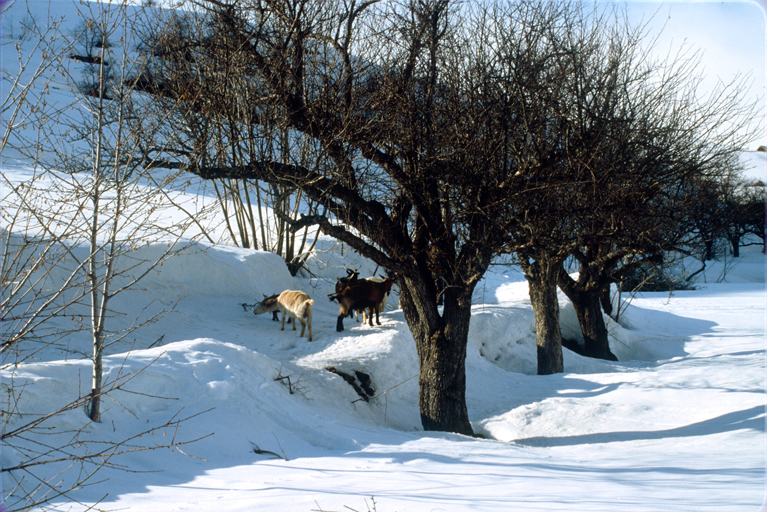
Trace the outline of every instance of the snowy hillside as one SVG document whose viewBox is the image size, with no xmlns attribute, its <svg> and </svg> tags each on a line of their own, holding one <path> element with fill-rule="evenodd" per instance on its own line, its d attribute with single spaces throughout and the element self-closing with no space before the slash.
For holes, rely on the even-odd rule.
<svg viewBox="0 0 767 512">
<path fill-rule="evenodd" d="M 95 484 L 74 494 L 83 505 L 61 504 L 56 510 L 80 510 L 102 499 L 99 508 L 141 510 L 257 510 L 292 511 L 362 509 L 375 503 L 378 511 L 489 510 L 573 510 L 615 510 L 616 506 L 637 510 L 754 510 L 763 498 L 764 452 L 764 334 L 765 304 L 762 254 L 751 252 L 728 273 L 729 283 L 709 283 L 694 291 L 644 294 L 634 299 L 620 326 L 611 322 L 611 345 L 622 362 L 592 361 L 566 351 L 564 375 L 535 377 L 535 338 L 525 282 L 512 267 L 496 267 L 479 289 L 470 335 L 467 402 L 474 429 L 487 440 L 421 431 L 418 414 L 417 359 L 413 341 L 399 311 L 390 309 L 376 328 L 346 320 L 347 331 L 335 333 L 336 308 L 324 298 L 341 269 L 326 266 L 317 278 L 291 278 L 280 258 L 270 254 L 223 247 L 210 247 L 172 260 L 139 291 L 115 308 L 130 318 L 150 303 L 177 304 L 173 312 L 135 335 L 133 350 L 116 350 L 105 361 L 107 379 L 139 374 L 107 400 L 102 424 L 91 424 L 81 410 L 71 411 L 51 425 L 54 431 L 83 427 L 90 441 L 121 440 L 174 417 L 188 417 L 172 435 L 182 441 L 201 439 L 177 451 L 139 452 L 114 459 L 127 470 L 101 469 Z M 14 376 L 16 386 L 27 381 L 25 404 L 31 414 L 74 400 L 89 388 L 89 363 L 54 358 L 23 366 Z M 303 289 L 315 298 L 314 342 L 310 343 L 265 315 L 256 317 L 239 304 L 282 289 Z M 341 377 L 324 369 L 331 366 L 344 372 L 367 372 L 377 396 L 366 403 Z M 563 331 L 576 332 L 572 314 L 563 300 Z M 87 352 L 88 338 L 72 340 L 69 350 Z M 18 454 L 5 448 L 2 466 L 13 466 Z M 2 475 L 5 492 L 13 487 L 15 475 Z M 61 466 L 43 466 L 39 476 L 55 474 Z M 295 393 L 291 393 L 281 378 L 290 376 Z M 162 337 L 161 346 L 145 348 Z"/>
<path fill-rule="evenodd" d="M 104 400 L 101 423 L 92 423 L 81 406 L 44 420 L 45 415 L 86 396 L 91 388 L 90 337 L 80 330 L 15 366 L 12 354 L 3 353 L 2 375 L 4 434 L 36 418 L 43 420 L 34 433 L 2 444 L 2 498 L 9 509 L 24 509 L 24 495 L 42 485 L 52 500 L 42 509 L 72 512 L 95 510 L 230 512 L 295 512 L 352 510 L 369 512 L 494 511 L 755 511 L 765 499 L 765 258 L 759 246 L 744 248 L 739 259 L 710 263 L 693 290 L 629 296 L 619 323 L 607 318 L 611 347 L 619 362 L 588 359 L 565 349 L 565 373 L 537 377 L 534 319 L 524 278 L 517 267 L 497 262 L 476 289 L 467 356 L 467 406 L 476 438 L 422 430 L 418 404 L 418 360 L 412 336 L 397 305 L 396 285 L 378 327 L 344 320 L 345 331 L 336 333 L 337 305 L 326 298 L 347 268 L 360 268 L 361 278 L 381 271 L 336 241 L 322 238 L 308 262 L 308 272 L 293 278 L 280 257 L 269 253 L 195 241 L 111 303 L 110 329 L 118 331 L 165 311 L 158 319 L 108 347 L 103 368 L 107 383 L 118 386 Z M 265 315 L 253 316 L 252 305 L 264 296 L 288 289 L 302 290 L 315 299 L 312 343 Z M 3 198 L 11 187 L 31 180 L 33 172 L 15 153 L 3 154 Z M 560 294 L 562 336 L 575 340 L 580 336 L 573 309 Z M 200 207 L 195 183 L 172 194 L 177 204 Z M 51 323 L 64 331 L 86 314 L 75 305 Z M 156 243 L 136 248 L 131 261 L 155 258 L 166 244 Z M 365 400 L 339 373 L 370 378 Z M 23 471 L 7 470 L 36 456 L 62 459 Z M 38 12 L 67 13 L 67 2 L 40 0 Z M 167 227 L 182 222 L 183 212 L 163 209 L 162 221 Z M 764 154 L 752 154 L 756 174 L 764 170 Z M 104 449 L 103 453 L 81 466 L 75 459 Z M 224 235 L 218 219 L 210 219 L 211 234 Z M 82 486 L 60 498 L 55 493 L 77 482 Z M 68 446 L 65 454 L 42 447 Z"/>
</svg>

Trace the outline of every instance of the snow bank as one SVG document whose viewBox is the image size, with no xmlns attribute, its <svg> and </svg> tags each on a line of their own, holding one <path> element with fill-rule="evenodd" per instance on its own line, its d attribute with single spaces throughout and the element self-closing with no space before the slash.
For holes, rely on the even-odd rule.
<svg viewBox="0 0 767 512">
<path fill-rule="evenodd" d="M 90 391 L 89 335 L 79 332 L 35 355 L 37 361 L 2 369 L 4 432 L 72 403 L 75 407 L 46 421 L 26 439 L 14 437 L 3 443 L 2 464 L 5 469 L 36 453 L 72 440 L 72 455 L 131 440 L 112 461 L 124 468 L 102 468 L 89 485 L 53 505 L 55 510 L 119 509 L 159 511 L 190 509 L 203 512 L 340 510 L 346 508 L 414 512 L 438 510 L 685 511 L 754 511 L 764 499 L 764 419 L 765 259 L 756 251 L 746 251 L 738 262 L 711 263 L 690 292 L 636 294 L 618 323 L 608 319 L 611 347 L 620 362 L 594 361 L 565 350 L 565 374 L 537 377 L 534 319 L 524 278 L 516 267 L 493 266 L 475 291 L 467 359 L 467 406 L 474 430 L 487 439 L 421 431 L 418 407 L 418 360 L 413 340 L 397 304 L 396 288 L 378 327 L 347 321 L 344 333 L 335 332 L 337 306 L 326 299 L 346 268 L 360 268 L 361 278 L 380 273 L 376 266 L 337 242 L 321 238 L 302 275 L 291 277 L 282 259 L 270 253 L 196 243 L 146 276 L 135 290 L 116 296 L 108 325 L 115 333 L 166 310 L 166 315 L 108 347 L 104 363 L 106 384 L 120 384 L 105 398 L 102 423 L 89 422 L 80 402 Z M 314 297 L 314 343 L 241 305 L 286 289 L 299 289 Z M 6 502 L 25 491 L 14 487 L 20 479 L 73 482 L 66 462 L 35 467 L 30 475 L 3 471 L 3 496 Z M 375 396 L 366 401 L 330 367 L 353 376 L 357 371 L 369 375 Z M 577 340 L 580 336 L 572 308 L 560 294 L 562 333 Z M 156 259 L 167 246 L 152 244 L 138 248 L 121 266 Z M 3 172 L 14 184 L 30 178 L 31 173 L 3 155 Z M 71 1 L 37 1 L 39 13 L 71 14 Z M 53 324 L 65 328 L 84 306 L 75 306 Z M 187 443 L 178 450 L 143 451 L 171 440 Z M 66 101 L 67 88 L 53 83 L 53 94 Z M 171 226 L 181 213 L 169 211 L 163 221 Z M 755 169 L 764 169 L 764 154 L 757 154 Z M 66 267 L 59 267 L 51 277 L 62 280 Z"/>
<path fill-rule="evenodd" d="M 689 292 L 637 294 L 619 324 L 609 321 L 611 345 L 621 362 L 594 361 L 565 350 L 565 374 L 536 377 L 534 320 L 522 274 L 505 267 L 493 268 L 476 292 L 467 357 L 467 403 L 475 431 L 489 438 L 483 441 L 420 431 L 417 353 L 401 312 L 391 308 L 374 328 L 347 320 L 345 332 L 335 333 L 337 306 L 326 299 L 349 254 L 328 242 L 324 254 L 332 264 L 313 263 L 311 276 L 291 278 L 282 260 L 270 253 L 198 244 L 167 262 L 115 305 L 115 326 L 155 304 L 174 309 L 121 345 L 114 345 L 105 361 L 106 382 L 127 382 L 105 399 L 103 423 L 91 424 L 79 408 L 46 423 L 57 433 L 50 442 L 75 432 L 97 443 L 118 442 L 170 421 L 172 425 L 136 439 L 136 447 L 151 447 L 172 436 L 192 444 L 180 446 L 184 453 L 137 451 L 118 458 L 127 467 L 163 472 L 150 476 L 102 468 L 103 484 L 77 492 L 80 500 L 91 504 L 109 492 L 105 505 L 158 511 L 186 505 L 199 510 L 311 510 L 360 506 L 365 496 L 375 495 L 379 510 L 470 510 L 481 502 L 483 510 L 544 510 L 556 501 L 560 510 L 610 510 L 627 499 L 635 510 L 656 510 L 659 504 L 674 503 L 674 510 L 706 510 L 705 503 L 729 503 L 732 510 L 744 510 L 761 498 L 763 418 L 764 285 L 709 283 Z M 55 354 L 3 374 L 25 393 L 18 412 L 38 414 L 85 396 L 90 384 L 90 364 L 80 360 L 59 361 Z M 255 316 L 240 304 L 287 288 L 302 289 L 315 298 L 315 341 L 310 343 L 265 315 Z M 329 366 L 353 376 L 357 371 L 369 375 L 375 396 L 367 402 Z M 562 297 L 562 332 L 575 331 L 574 314 Z M 23 443 L 3 450 L 4 468 L 20 460 Z M 589 487 L 604 499 L 591 502 L 576 482 L 588 477 Z M 764 260 L 752 251 L 742 261 L 743 272 Z M 228 502 L 209 497 L 212 489 L 227 489 Z M 680 507 L 675 488 L 693 489 Z M 88 338 L 69 340 L 87 354 Z M 555 489 L 536 483 L 554 478 L 563 483 Z M 150 258 L 160 247 L 141 248 L 140 257 Z M 469 483 L 465 486 L 449 485 L 457 473 Z M 40 475 L 52 475 L 61 468 L 50 465 Z M 534 502 L 521 500 L 522 493 L 536 497 Z M 4 474 L 5 489 L 15 483 Z M 617 469 L 624 478 L 608 478 Z"/>
</svg>

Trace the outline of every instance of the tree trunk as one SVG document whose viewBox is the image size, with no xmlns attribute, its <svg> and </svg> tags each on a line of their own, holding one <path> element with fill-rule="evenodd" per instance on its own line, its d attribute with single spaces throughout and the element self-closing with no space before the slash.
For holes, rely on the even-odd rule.
<svg viewBox="0 0 767 512">
<path fill-rule="evenodd" d="M 613 307 L 611 296 L 610 283 L 602 287 L 599 292 L 599 299 L 601 303 L 604 313 L 612 317 Z"/>
<path fill-rule="evenodd" d="M 735 235 L 732 235 L 729 237 L 732 248 L 733 253 L 733 257 L 736 258 L 740 257 L 740 251 L 739 253 L 740 243 L 740 237 Z"/>
<path fill-rule="evenodd" d="M 704 261 L 710 261 L 714 260 L 715 256 L 714 247 L 714 240 L 713 239 L 709 240 L 704 240 Z"/>
<path fill-rule="evenodd" d="M 595 292 L 583 292 L 578 294 L 574 297 L 568 296 L 572 302 L 575 310 L 584 340 L 585 349 L 584 354 L 589 357 L 598 358 L 613 361 L 618 361 L 617 357 L 611 352 L 609 345 L 608 334 L 604 320 L 600 303 L 599 294 Z"/>
<path fill-rule="evenodd" d="M 529 286 L 529 292 L 535 318 L 538 369 L 538 375 L 546 375 L 564 372 L 561 332 L 559 322 L 559 310 L 557 294 L 557 288 L 559 265 L 544 260 L 543 262 L 523 263 L 523 267 Z"/>
<path fill-rule="evenodd" d="M 474 435 L 468 416 L 465 393 L 466 383 L 466 356 L 471 309 L 470 301 L 458 297 L 471 297 L 471 291 L 450 289 L 444 296 L 443 316 L 439 315 L 434 294 L 429 292 L 423 281 L 402 278 L 400 282 L 401 294 L 401 304 L 405 318 L 414 337 L 419 358 L 419 407 L 423 429 L 429 431 L 443 431 Z"/>
<path fill-rule="evenodd" d="M 93 348 L 93 361 L 92 384 L 92 388 L 88 415 L 91 420 L 95 422 L 100 422 L 101 410 L 100 406 L 102 390 L 103 364 L 104 335 L 100 332 L 94 333 Z"/>
<path fill-rule="evenodd" d="M 559 287 L 572 303 L 577 317 L 584 341 L 584 355 L 595 358 L 617 361 L 617 357 L 610 351 L 608 335 L 602 312 L 605 299 L 609 305 L 609 286 L 600 286 L 594 282 L 583 283 L 581 277 L 578 282 L 573 281 L 562 269 L 559 279 Z"/>
</svg>

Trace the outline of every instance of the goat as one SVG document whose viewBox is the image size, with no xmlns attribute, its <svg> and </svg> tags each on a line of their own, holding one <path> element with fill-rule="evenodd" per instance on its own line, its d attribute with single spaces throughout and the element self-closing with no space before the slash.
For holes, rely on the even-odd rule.
<svg viewBox="0 0 767 512">
<path fill-rule="evenodd" d="M 339 304 L 339 315 L 337 321 L 337 332 L 343 331 L 343 319 L 354 311 L 362 309 L 369 309 L 369 325 L 373 327 L 373 312 L 375 311 L 377 325 L 381 325 L 379 318 L 379 307 L 383 300 L 384 296 L 389 293 L 394 282 L 394 278 L 386 278 L 381 282 L 376 282 L 368 280 L 360 280 L 347 286 L 340 291 L 328 296 L 331 301 L 337 300 Z"/>
<path fill-rule="evenodd" d="M 272 310 L 272 321 L 280 321 L 279 312 L 278 310 L 274 310 L 273 312 Z M 275 294 L 269 297 L 270 298 L 275 299 L 279 295 Z M 292 323 L 292 319 L 288 316 L 287 323 Z"/>
<path fill-rule="evenodd" d="M 351 284 L 357 282 L 357 280 L 360 276 L 360 268 L 362 267 L 358 267 L 353 270 L 349 268 L 346 269 L 346 277 L 338 277 L 336 283 L 336 294 L 342 290 Z M 350 313 L 349 316 L 354 316 L 354 313 Z M 346 265 L 343 266 L 346 268 Z"/>
<path fill-rule="evenodd" d="M 347 272 L 347 276 L 337 278 L 337 282 L 335 286 L 335 293 L 339 293 L 347 286 L 358 282 L 359 275 L 359 271 L 360 267 L 356 269 L 349 269 L 344 266 Z M 355 317 L 353 309 L 352 311 L 349 311 L 349 317 Z M 356 321 L 359 322 L 359 310 L 356 312 L 358 313 Z M 363 312 L 363 324 L 364 322 L 364 309 Z"/>
<path fill-rule="evenodd" d="M 359 271 L 360 267 L 356 269 L 346 269 L 347 273 L 347 277 L 339 277 L 335 286 L 335 292 L 339 293 L 347 286 L 366 280 L 379 283 L 383 282 L 383 278 L 381 277 L 374 276 L 359 280 Z M 366 308 L 353 310 L 349 312 L 349 317 L 353 317 L 356 310 L 356 321 L 360 322 L 360 313 L 362 317 L 362 323 L 366 323 Z M 387 292 L 378 308 L 383 313 L 388 296 Z"/>
<path fill-rule="evenodd" d="M 389 293 L 388 291 L 384 295 L 382 300 L 377 309 L 381 312 L 384 312 L 388 297 Z M 385 278 L 377 276 L 373 276 L 365 279 L 365 280 L 378 283 L 382 283 Z M 362 321 L 364 324 L 366 320 L 365 317 L 365 309 L 361 310 L 362 316 Z M 359 319 L 356 320 L 359 321 Z"/>
<path fill-rule="evenodd" d="M 282 325 L 281 330 L 285 330 L 285 319 L 288 315 L 293 321 L 293 330 L 296 330 L 296 321 L 301 322 L 302 328 L 299 337 L 303 337 L 308 323 L 308 341 L 312 342 L 312 308 L 314 301 L 306 294 L 300 291 L 286 290 L 278 295 L 274 295 L 267 297 L 264 293 L 264 300 L 255 306 L 253 313 L 256 315 L 267 312 L 282 311 Z"/>
</svg>

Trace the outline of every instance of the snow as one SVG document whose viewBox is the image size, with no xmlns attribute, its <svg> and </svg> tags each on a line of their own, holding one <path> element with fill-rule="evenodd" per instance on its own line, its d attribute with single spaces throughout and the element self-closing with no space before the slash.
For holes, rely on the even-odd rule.
<svg viewBox="0 0 767 512">
<path fill-rule="evenodd" d="M 756 510 L 764 496 L 764 356 L 765 324 L 764 256 L 751 250 L 727 272 L 727 282 L 700 283 L 697 290 L 634 296 L 620 324 L 610 321 L 611 344 L 621 362 L 594 361 L 566 351 L 564 375 L 535 376 L 535 327 L 525 284 L 517 269 L 496 266 L 477 289 L 467 360 L 467 403 L 473 427 L 486 440 L 421 430 L 418 412 L 417 354 L 400 310 L 389 309 L 375 328 L 346 319 L 346 331 L 335 332 L 336 306 L 325 299 L 342 267 L 311 268 L 319 278 L 291 278 L 279 256 L 225 246 L 203 246 L 172 259 L 114 308 L 129 318 L 141 314 L 146 304 L 179 302 L 171 313 L 136 333 L 132 350 L 119 344 L 104 362 L 106 380 L 135 377 L 105 400 L 104 421 L 91 424 L 81 409 L 69 411 L 49 426 L 63 432 L 84 427 L 91 442 L 121 441 L 176 417 L 189 419 L 164 432 L 182 441 L 201 439 L 177 450 L 147 451 L 115 456 L 129 471 L 104 468 L 97 473 L 99 483 L 76 492 L 78 503 L 59 503 L 55 510 L 81 510 L 95 502 L 101 509 L 227 511 L 332 511 L 376 507 L 378 511 L 559 510 Z M 81 397 L 89 389 L 90 363 L 53 352 L 50 359 L 22 365 L 13 377 L 15 386 L 27 383 L 23 405 L 29 413 L 47 411 Z M 313 343 L 272 321 L 269 315 L 254 316 L 239 304 L 282 289 L 302 289 L 315 298 Z M 342 378 L 325 370 L 327 366 L 370 374 L 377 397 L 365 403 Z M 563 332 L 578 331 L 568 305 L 561 299 Z M 69 350 L 88 353 L 88 338 L 71 337 Z M 323 240 L 327 253 L 339 258 L 338 244 Z M 3 466 L 14 464 L 15 451 L 3 450 Z M 290 375 L 295 393 L 274 379 Z M 59 470 L 54 466 L 41 466 L 41 476 Z M 164 345 L 146 349 L 163 335 Z M 4 490 L 13 483 L 4 473 Z M 254 453 L 255 448 L 282 456 Z"/>
<path fill-rule="evenodd" d="M 378 327 L 345 320 L 345 332 L 335 332 L 337 306 L 326 299 L 339 275 L 360 265 L 362 277 L 380 272 L 375 266 L 333 240 L 322 239 L 309 263 L 311 275 L 290 277 L 281 258 L 269 253 L 197 242 L 141 281 L 136 290 L 114 298 L 113 330 L 166 308 L 172 311 L 110 348 L 104 362 L 105 380 L 123 383 L 105 399 L 102 423 L 90 423 L 82 408 L 72 409 L 47 422 L 46 442 L 52 445 L 80 429 L 88 443 L 77 448 L 83 452 L 131 438 L 125 452 L 110 459 L 118 468 L 102 467 L 89 484 L 45 508 L 60 511 L 108 510 L 224 512 L 294 512 L 351 510 L 386 512 L 550 510 L 567 511 L 756 511 L 765 495 L 765 259 L 759 247 L 744 248 L 740 259 L 711 263 L 692 291 L 637 294 L 616 322 L 607 318 L 611 345 L 620 362 L 592 360 L 565 350 L 565 374 L 536 376 L 534 320 L 523 275 L 514 266 L 495 265 L 476 289 L 467 356 L 467 406 L 477 438 L 422 430 L 418 410 L 418 361 L 414 343 L 397 303 L 396 288 Z M 90 389 L 91 363 L 76 354 L 89 354 L 89 337 L 79 333 L 68 338 L 66 352 L 59 346 L 37 354 L 37 360 L 2 370 L 3 383 L 24 390 L 18 413 L 44 414 L 84 396 Z M 313 343 L 265 315 L 255 316 L 243 305 L 285 289 L 301 289 L 315 298 Z M 366 403 L 340 376 L 325 370 L 331 366 L 348 373 L 369 373 L 376 396 Z M 69 483 L 74 476 L 65 463 L 34 467 L 34 476 Z M 579 331 L 571 305 L 560 295 L 562 333 L 576 338 Z M 22 163 L 4 160 L 3 174 L 16 184 L 32 176 Z M 20 461 L 21 452 L 5 444 L 1 462 L 5 469 Z M 175 449 L 131 452 L 131 448 L 166 443 L 172 438 L 184 444 Z M 2 472 L 3 497 L 10 506 L 16 475 Z M 162 243 L 139 248 L 136 258 L 160 254 Z M 8 395 L 3 391 L 3 411 L 9 411 Z M 184 193 L 195 204 L 192 186 Z"/>
</svg>

